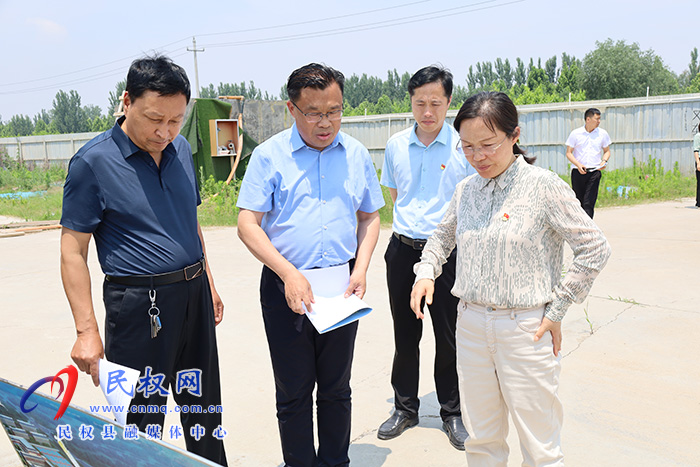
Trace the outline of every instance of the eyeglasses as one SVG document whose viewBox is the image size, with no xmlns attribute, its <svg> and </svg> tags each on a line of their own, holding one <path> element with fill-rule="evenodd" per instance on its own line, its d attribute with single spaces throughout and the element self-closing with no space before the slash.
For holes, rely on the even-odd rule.
<svg viewBox="0 0 700 467">
<path fill-rule="evenodd" d="M 336 110 L 325 113 L 317 112 L 313 112 L 305 113 L 299 108 L 295 102 L 290 100 L 293 104 L 305 118 L 307 122 L 313 124 L 318 123 L 322 121 L 323 117 L 327 117 L 329 121 L 339 121 L 342 117 L 343 110 L 341 109 Z"/>
<path fill-rule="evenodd" d="M 508 137 L 507 134 L 500 143 L 496 144 L 490 144 L 484 145 L 478 148 L 471 146 L 466 145 L 461 141 L 457 143 L 456 149 L 459 149 L 460 147 L 465 155 L 470 156 L 474 155 L 476 152 L 480 152 L 484 156 L 493 156 L 496 152 L 504 143 Z"/>
</svg>

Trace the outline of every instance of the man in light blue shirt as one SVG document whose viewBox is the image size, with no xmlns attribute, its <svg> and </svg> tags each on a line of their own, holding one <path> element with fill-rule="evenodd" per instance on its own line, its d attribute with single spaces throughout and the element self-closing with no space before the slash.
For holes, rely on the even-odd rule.
<svg viewBox="0 0 700 467">
<path fill-rule="evenodd" d="M 387 143 L 381 183 L 389 188 L 394 203 L 393 216 L 393 234 L 385 255 L 390 303 L 394 326 L 395 352 L 391 379 L 394 390 L 395 413 L 378 429 L 378 437 L 385 440 L 397 437 L 406 429 L 418 424 L 419 345 L 422 333 L 422 321 L 416 319 L 410 307 L 410 294 L 415 278 L 412 265 L 419 262 L 423 246 L 438 225 L 447 208 L 457 183 L 469 174 L 476 173 L 467 162 L 460 149 L 458 133 L 444 120 L 450 104 L 453 84 L 451 72 L 433 65 L 415 72 L 408 85 L 415 125 L 392 136 Z M 436 350 L 434 377 L 443 426 L 452 445 L 457 449 L 464 450 L 464 441 L 468 436 L 461 419 L 456 362 L 455 333 L 458 299 L 450 293 L 455 277 L 456 258 L 453 252 L 445 266 L 443 274 L 436 281 L 434 299 L 429 308 L 435 334 Z"/>
<path fill-rule="evenodd" d="M 339 131 L 343 105 L 343 74 L 329 67 L 313 63 L 292 72 L 287 83 L 289 99 L 287 106 L 295 121 L 292 127 L 274 136 L 255 149 L 243 180 L 237 204 L 239 208 L 238 235 L 255 257 L 264 263 L 260 289 L 262 310 L 276 384 L 277 415 L 285 466 L 340 466 L 349 464 L 348 450 L 350 439 L 351 405 L 350 373 L 358 321 L 320 335 L 304 315 L 304 308 L 311 310 L 314 302 L 313 291 L 300 270 L 349 264 L 351 273 L 346 295 L 354 294 L 362 298 L 366 289 L 366 272 L 378 238 L 380 223 L 378 211 L 384 204 L 375 169 L 368 152 L 358 141 Z M 313 410 L 312 393 L 316 385 L 317 389 L 318 452 L 314 447 Z"/>
</svg>

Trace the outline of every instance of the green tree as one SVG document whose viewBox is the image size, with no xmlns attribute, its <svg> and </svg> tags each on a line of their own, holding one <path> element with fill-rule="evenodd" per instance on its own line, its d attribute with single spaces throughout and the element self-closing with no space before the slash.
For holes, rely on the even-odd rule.
<svg viewBox="0 0 700 467">
<path fill-rule="evenodd" d="M 281 88 L 280 93 L 279 95 L 281 100 L 285 100 L 285 101 L 289 99 L 288 95 L 287 88 L 286 84 L 283 84 Z"/>
<path fill-rule="evenodd" d="M 509 61 L 506 57 L 505 61 L 502 61 L 501 58 L 497 58 L 495 63 L 495 67 L 497 75 L 499 80 L 503 81 L 503 82 L 507 88 L 512 87 L 513 79 L 513 71 Z"/>
<path fill-rule="evenodd" d="M 553 56 L 545 62 L 545 66 L 544 70 L 549 81 L 549 82 L 553 84 L 557 82 L 557 57 Z"/>
<path fill-rule="evenodd" d="M 357 107 L 365 100 L 369 103 L 376 103 L 382 94 L 382 87 L 383 83 L 380 78 L 364 74 L 360 77 L 354 74 L 346 79 L 344 87 L 344 99 L 347 100 L 352 107 Z"/>
<path fill-rule="evenodd" d="M 691 80 L 700 72 L 700 67 L 698 63 L 698 50 L 696 46 L 691 52 L 691 60 L 689 64 L 689 76 Z"/>
<path fill-rule="evenodd" d="M 403 99 L 397 99 L 393 100 L 391 113 L 406 113 L 412 111 L 411 104 L 410 96 L 407 90 L 406 92 L 405 90 Z"/>
<path fill-rule="evenodd" d="M 102 111 L 100 107 L 92 104 L 89 104 L 83 107 L 83 109 L 84 115 L 87 120 L 91 120 L 102 117 Z"/>
<path fill-rule="evenodd" d="M 87 131 L 87 121 L 84 110 L 81 106 L 81 100 L 80 95 L 72 89 L 69 93 L 59 90 L 53 102 L 53 107 L 51 111 L 51 120 L 56 129 L 59 134 L 83 132 Z"/>
<path fill-rule="evenodd" d="M 472 64 L 470 65 L 468 71 L 466 80 L 467 82 L 467 86 L 468 94 L 471 95 L 477 92 L 480 86 L 478 77 L 474 72 Z"/>
<path fill-rule="evenodd" d="M 453 88 L 452 98 L 452 102 L 449 108 L 460 108 L 463 103 L 469 96 L 467 88 L 456 84 Z M 409 109 L 406 111 L 410 111 L 410 101 L 409 104 Z"/>
<path fill-rule="evenodd" d="M 44 121 L 45 120 L 39 119 L 36 123 L 34 129 L 33 135 L 42 135 L 51 134 L 49 124 Z"/>
<path fill-rule="evenodd" d="M 105 131 L 113 127 L 115 121 L 115 117 L 110 115 L 99 115 L 88 119 L 87 123 L 88 131 L 93 132 L 101 132 Z"/>
<path fill-rule="evenodd" d="M 581 61 L 572 56 L 562 53 L 562 64 L 557 81 L 556 90 L 560 95 L 568 97 L 569 92 L 573 93 L 582 90 L 581 85 Z"/>
<path fill-rule="evenodd" d="M 3 136 L 7 137 L 20 136 L 27 136 L 32 134 L 34 130 L 34 125 L 30 116 L 21 115 L 15 115 L 4 125 L 3 132 Z"/>
<path fill-rule="evenodd" d="M 386 95 L 382 95 L 378 100 L 374 108 L 374 113 L 379 114 L 387 114 L 392 113 L 392 102 L 390 98 Z"/>
<path fill-rule="evenodd" d="M 200 96 L 203 98 L 216 98 L 219 96 L 242 96 L 247 99 L 251 99 L 259 100 L 263 99 L 268 100 L 272 100 L 272 97 L 266 92 L 263 94 L 261 90 L 255 86 L 254 82 L 251 79 L 247 84 L 244 82 L 238 83 L 226 83 L 220 82 L 216 89 L 213 84 L 200 88 Z"/>
<path fill-rule="evenodd" d="M 614 42 L 611 38 L 603 42 L 596 42 L 597 48 L 585 56 L 582 65 L 582 85 L 588 99 L 608 99 L 644 96 L 649 86 L 651 94 L 657 95 L 678 92 L 679 88 L 676 78 L 663 62 L 652 50 L 642 51 L 637 43 L 628 44 L 624 41 Z"/>
<path fill-rule="evenodd" d="M 402 88 L 401 76 L 398 73 L 396 69 L 388 70 L 387 75 L 387 79 L 382 84 L 382 94 L 388 97 L 392 101 L 396 99 L 402 99 L 405 92 L 406 92 L 406 88 Z"/>
<path fill-rule="evenodd" d="M 514 81 L 516 85 L 524 86 L 527 82 L 527 74 L 524 63 L 519 57 L 516 60 L 516 66 L 514 74 Z"/>
<path fill-rule="evenodd" d="M 543 85 L 549 84 L 546 72 L 541 68 L 532 66 L 528 74 L 527 83 L 528 88 L 532 90 L 536 89 L 538 86 Z"/>
<path fill-rule="evenodd" d="M 696 77 L 692 79 L 689 85 L 688 91 L 692 93 L 700 93 L 700 73 L 699 73 L 694 76 Z"/>
<path fill-rule="evenodd" d="M 477 62 L 476 67 L 477 71 L 477 75 L 481 88 L 485 90 L 489 89 L 493 82 L 498 78 L 494 70 L 491 62 L 486 61 L 482 63 Z"/>
<path fill-rule="evenodd" d="M 125 91 L 126 87 L 126 80 L 124 79 L 116 83 L 114 91 L 109 92 L 108 100 L 107 115 L 111 115 L 116 112 L 119 106 L 121 94 Z"/>
<path fill-rule="evenodd" d="M 35 128 L 38 126 L 40 121 L 44 121 L 42 122 L 48 127 L 51 121 L 51 117 L 49 112 L 48 112 L 44 109 L 41 110 L 41 111 L 34 116 L 33 120 Z"/>
</svg>

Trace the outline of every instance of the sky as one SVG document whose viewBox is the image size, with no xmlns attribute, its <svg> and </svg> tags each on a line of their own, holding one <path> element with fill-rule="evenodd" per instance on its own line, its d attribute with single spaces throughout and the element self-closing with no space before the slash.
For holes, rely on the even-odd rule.
<svg viewBox="0 0 700 467">
<path fill-rule="evenodd" d="M 677 75 L 688 67 L 691 49 L 700 45 L 697 23 L 700 13 L 700 0 L 639 1 L 617 0 L 576 2 L 567 0 L 339 0 L 312 1 L 300 0 L 174 1 L 90 1 L 0 0 L 0 38 L 4 44 L 0 58 L 0 119 L 6 121 L 16 114 L 34 116 L 43 109 L 50 110 L 57 90 L 78 91 L 83 105 L 92 104 L 106 110 L 109 92 L 125 77 L 131 61 L 147 53 L 164 52 L 186 69 L 194 89 L 196 80 L 192 38 L 197 41 L 198 79 L 201 86 L 254 81 L 255 86 L 276 96 L 292 70 L 311 62 L 324 62 L 349 76 L 367 74 L 386 79 L 388 69 L 412 73 L 424 66 L 439 63 L 451 70 L 457 84 L 464 85 L 470 64 L 508 58 L 513 65 L 517 56 L 528 63 L 530 58 L 545 60 L 566 53 L 581 59 L 607 38 L 639 44 L 642 50 L 653 49 Z"/>
</svg>

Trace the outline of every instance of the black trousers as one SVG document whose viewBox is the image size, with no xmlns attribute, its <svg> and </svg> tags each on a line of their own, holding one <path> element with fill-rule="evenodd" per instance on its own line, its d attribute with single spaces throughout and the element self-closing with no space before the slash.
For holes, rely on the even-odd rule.
<svg viewBox="0 0 700 467">
<path fill-rule="evenodd" d="M 700 207 L 700 171 L 696 169 L 696 207 Z"/>
<path fill-rule="evenodd" d="M 164 374 L 162 386 L 171 393 L 179 406 L 201 406 L 203 413 L 181 412 L 180 417 L 188 450 L 222 465 L 227 465 L 223 442 L 212 435 L 214 431 L 221 423 L 221 411 L 217 409 L 210 413 L 210 406 L 221 406 L 220 379 L 212 297 L 206 273 L 196 279 L 163 286 L 156 287 L 156 305 L 159 309 L 162 328 L 155 339 L 151 338 L 148 310 L 151 306 L 148 287 L 124 286 L 105 281 L 103 287 L 103 294 L 106 311 L 105 336 L 105 355 L 110 361 L 139 370 L 144 378 L 146 366 L 151 368 L 151 375 Z M 188 369 L 201 369 L 201 396 L 192 395 L 186 388 L 179 393 L 175 392 L 177 371 Z M 128 413 L 127 424 L 136 424 L 144 433 L 148 424 L 164 425 L 165 413 Z M 143 391 L 135 393 L 131 406 L 165 406 L 168 398 L 156 392 L 146 399 Z M 190 435 L 190 428 L 198 424 L 205 428 L 205 433 L 198 441 Z M 170 437 L 166 427 L 162 432 L 164 437 Z"/>
<path fill-rule="evenodd" d="M 350 440 L 351 414 L 351 396 L 350 379 L 355 340 L 358 326 L 358 321 L 320 335 L 306 317 L 295 313 L 287 306 L 283 281 L 269 268 L 263 267 L 261 278 L 260 293 L 263 316 L 275 379 L 277 416 L 285 465 L 290 467 L 343 466 L 349 465 L 348 451 Z M 318 452 L 314 449 L 313 428 L 313 392 L 316 386 L 316 408 L 318 427 Z"/>
<path fill-rule="evenodd" d="M 419 407 L 418 391 L 419 381 L 419 345 L 422 335 L 423 321 L 416 318 L 410 307 L 410 295 L 415 279 L 413 267 L 420 259 L 421 251 L 403 243 L 392 234 L 385 256 L 389 297 L 393 319 L 395 348 L 391 379 L 394 392 L 395 408 L 417 416 Z M 434 366 L 434 377 L 437 397 L 441 407 L 440 414 L 443 420 L 461 415 L 456 366 L 456 356 L 455 337 L 458 299 L 450 293 L 455 281 L 456 251 L 453 251 L 443 269 L 441 276 L 436 280 L 433 304 L 429 306 L 429 314 L 432 321 L 435 337 L 436 352 Z"/>
<path fill-rule="evenodd" d="M 580 202 L 583 209 L 593 219 L 595 205 L 597 200 L 598 192 L 601 176 L 601 171 L 597 170 L 584 174 L 580 174 L 578 169 L 572 169 L 571 180 L 572 188 L 575 193 L 577 198 Z"/>
</svg>

